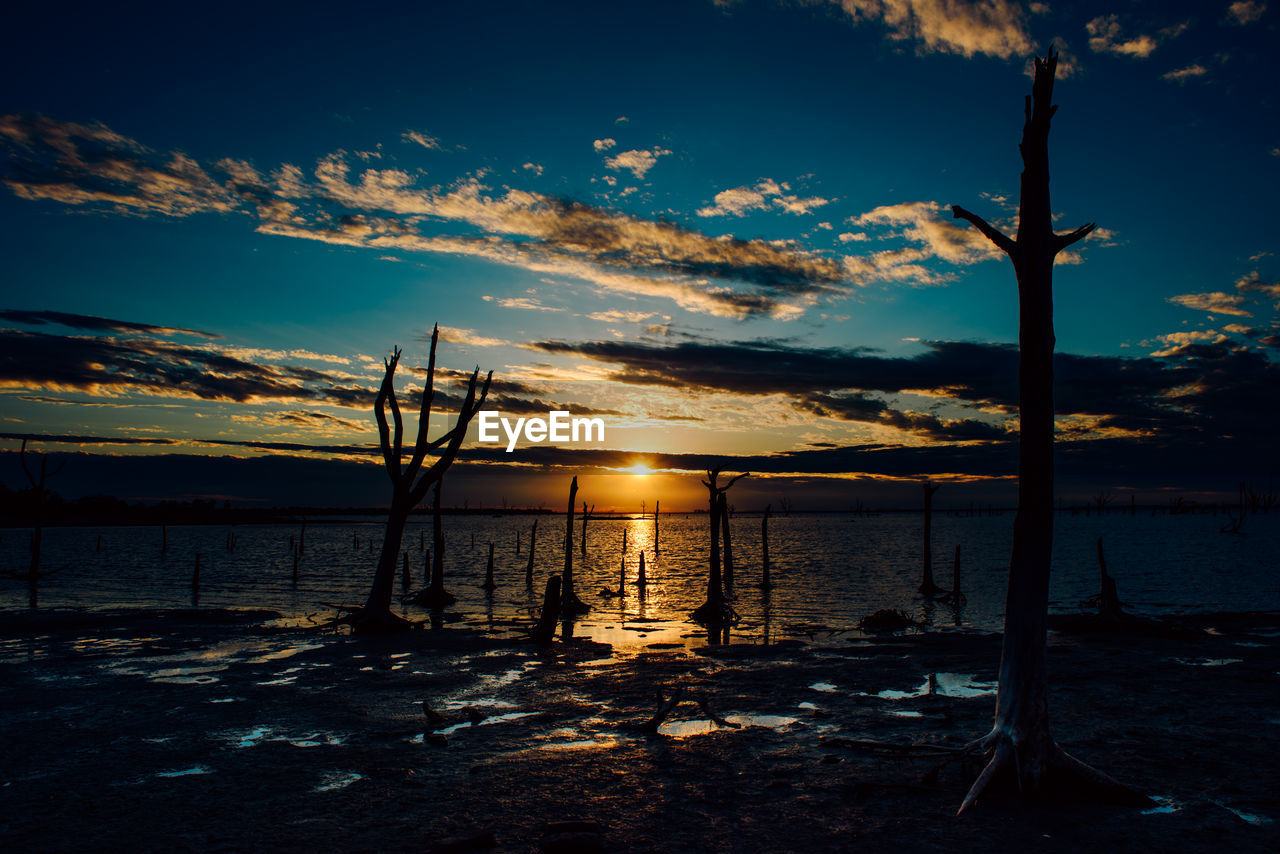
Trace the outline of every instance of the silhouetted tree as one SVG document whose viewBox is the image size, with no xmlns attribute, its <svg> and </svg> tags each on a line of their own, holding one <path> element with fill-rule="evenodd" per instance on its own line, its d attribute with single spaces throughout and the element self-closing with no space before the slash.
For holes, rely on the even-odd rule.
<svg viewBox="0 0 1280 854">
<path fill-rule="evenodd" d="M 25 475 L 31 485 L 33 526 L 30 542 L 30 562 L 28 571 L 25 576 L 28 583 L 29 605 L 33 609 L 38 607 L 41 553 L 42 549 L 43 519 L 47 480 L 60 472 L 67 462 L 64 458 L 51 472 L 48 467 L 49 457 L 45 454 L 39 455 L 39 473 L 38 478 L 33 472 L 27 461 L 27 440 L 23 438 L 20 453 L 20 461 Z M 13 577 L 21 577 L 21 573 L 15 573 Z"/>
<path fill-rule="evenodd" d="M 1097 794 L 1128 802 L 1146 799 L 1066 754 L 1052 739 L 1048 722 L 1046 652 L 1047 612 L 1053 529 L 1053 365 L 1052 270 L 1056 254 L 1094 230 L 1092 222 L 1064 235 L 1053 232 L 1049 190 L 1048 136 L 1055 107 L 1051 103 L 1057 56 L 1051 48 L 1045 59 L 1035 58 L 1032 95 L 1025 99 L 1025 118 L 1020 149 L 1023 165 L 1017 238 L 1013 239 L 962 207 L 953 207 L 953 215 L 970 222 L 1012 259 L 1019 288 L 1019 489 L 1005 611 L 1005 621 L 994 728 L 970 747 L 990 755 L 990 760 L 959 807 L 963 813 L 998 779 L 1015 780 L 1019 791 L 1030 794 L 1043 789 L 1052 777 L 1065 784 L 1085 785 Z"/>
<path fill-rule="evenodd" d="M 923 523 L 922 546 L 922 581 L 917 591 L 921 594 L 928 597 L 935 596 L 943 590 L 934 583 L 932 568 L 931 526 L 932 514 L 932 497 L 941 486 L 926 480 L 921 485 L 923 489 Z"/>
<path fill-rule="evenodd" d="M 571 481 L 566 518 L 566 531 L 564 543 L 564 562 L 559 600 L 559 610 L 562 615 L 568 617 L 576 616 L 589 611 L 589 607 L 578 598 L 574 589 L 573 570 L 573 537 L 575 501 L 578 487 L 576 475 Z"/>
<path fill-rule="evenodd" d="M 428 365 L 421 400 L 417 435 L 412 455 L 407 465 L 402 462 L 404 430 L 402 418 L 394 387 L 394 376 L 402 351 L 397 347 L 388 361 L 384 359 L 385 373 L 374 407 L 383 458 L 393 489 L 383 545 L 369 596 L 364 607 L 344 618 L 358 633 L 382 633 L 406 628 L 409 623 L 391 612 L 392 590 L 400 548 L 408 515 L 433 485 L 437 487 L 444 474 L 455 459 L 471 420 L 484 404 L 493 374 L 487 374 L 477 400 L 478 368 L 471 374 L 466 395 L 454 427 L 435 440 L 428 440 L 430 410 L 434 397 L 433 385 L 439 326 L 433 328 Z M 423 470 L 427 454 L 441 448 L 439 455 L 430 466 Z M 392 416 L 392 426 L 388 424 L 386 412 L 389 405 Z M 437 543 L 435 561 L 441 562 L 441 550 Z"/>
<path fill-rule="evenodd" d="M 750 475 L 745 473 L 732 477 L 722 487 L 717 483 L 722 467 L 718 466 L 708 470 L 708 479 L 701 482 L 709 491 L 709 527 L 710 537 L 708 594 L 706 601 L 692 613 L 693 619 L 709 625 L 721 625 L 736 622 L 739 616 L 725 599 L 721 574 L 719 533 L 721 529 L 719 507 L 721 497 L 737 480 Z"/>
</svg>

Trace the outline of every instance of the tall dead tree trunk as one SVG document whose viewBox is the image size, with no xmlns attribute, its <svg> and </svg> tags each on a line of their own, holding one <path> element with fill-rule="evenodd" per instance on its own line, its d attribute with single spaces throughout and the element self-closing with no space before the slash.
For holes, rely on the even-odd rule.
<svg viewBox="0 0 1280 854">
<path fill-rule="evenodd" d="M 33 609 L 37 608 L 39 603 L 39 588 L 43 530 L 43 514 L 47 480 L 60 472 L 67 462 L 64 458 L 52 472 L 48 468 L 48 455 L 40 454 L 39 477 L 36 477 L 27 463 L 26 440 L 21 442 L 20 461 L 25 475 L 31 485 L 32 492 L 33 528 L 30 541 L 30 561 L 26 579 L 28 583 L 29 607 Z"/>
<path fill-rule="evenodd" d="M 1148 800 L 1065 753 L 1052 739 L 1048 722 L 1046 653 L 1047 607 L 1053 531 L 1053 354 L 1055 343 L 1052 312 L 1052 272 L 1055 255 L 1093 230 L 1092 222 L 1064 235 L 1053 233 L 1049 189 L 1048 139 L 1051 119 L 1057 108 L 1051 104 L 1057 56 L 1051 48 L 1046 59 L 1035 58 L 1032 94 L 1025 99 L 1018 237 L 1013 240 L 975 214 L 955 205 L 952 215 L 969 221 L 1013 261 L 1019 291 L 1019 492 L 1006 601 L 1005 622 L 994 726 L 990 733 L 969 746 L 991 757 L 962 803 L 960 813 L 968 809 L 998 780 L 1010 780 L 1022 793 L 1037 793 L 1054 777 L 1059 783 L 1083 785 L 1095 794 L 1130 803 Z"/>
<path fill-rule="evenodd" d="M 660 501 L 655 500 L 654 521 L 654 528 L 653 543 L 655 555 L 656 556 L 660 553 L 659 538 L 659 511 Z"/>
<path fill-rule="evenodd" d="M 581 532 L 581 556 L 584 562 L 587 555 L 586 545 L 587 523 L 591 520 L 594 509 L 594 505 L 588 506 L 584 500 L 583 505 Z"/>
<path fill-rule="evenodd" d="M 566 531 L 564 543 L 564 568 L 563 566 L 559 609 L 561 614 L 568 617 L 580 615 L 589 611 L 589 607 L 578 598 L 574 589 L 573 570 L 573 536 L 575 501 L 578 488 L 576 475 L 571 481 L 566 517 Z"/>
<path fill-rule="evenodd" d="M 532 527 L 529 542 L 528 558 L 526 570 L 526 584 L 528 588 L 532 589 L 533 585 L 533 574 L 535 555 L 536 534 L 538 521 L 535 517 Z"/>
<path fill-rule="evenodd" d="M 734 566 L 727 497 L 722 493 L 718 501 L 722 540 L 723 583 L 728 587 L 733 586 Z"/>
<path fill-rule="evenodd" d="M 709 491 L 709 574 L 707 600 L 692 613 L 692 619 L 710 626 L 721 626 L 731 624 L 738 620 L 738 615 L 725 599 L 722 581 L 719 534 L 721 529 L 719 509 L 721 497 L 736 481 L 750 474 L 745 473 L 732 477 L 723 487 L 717 483 L 722 467 L 718 466 L 708 470 L 708 479 L 701 482 Z"/>
<path fill-rule="evenodd" d="M 771 513 L 771 505 L 767 505 L 762 516 L 761 525 L 761 541 L 762 575 L 760 586 L 765 591 L 771 590 L 774 586 L 770 577 L 770 565 L 768 531 L 768 523 Z"/>
<path fill-rule="evenodd" d="M 444 588 L 444 565 L 445 541 L 443 532 L 441 503 L 442 481 L 437 481 L 433 491 L 433 510 L 432 514 L 433 536 L 433 547 L 428 553 L 431 559 L 430 574 L 430 581 L 426 590 L 415 596 L 413 600 L 414 604 L 438 610 L 456 602 L 456 598 Z"/>
<path fill-rule="evenodd" d="M 383 459 L 393 488 L 383 546 L 368 599 L 364 607 L 345 618 L 357 633 L 383 633 L 407 628 L 409 623 L 391 612 L 392 588 L 405 527 L 410 512 L 422 499 L 433 485 L 437 486 L 458 453 L 471 420 L 483 405 L 490 385 L 492 371 L 486 378 L 477 398 L 478 368 L 471 374 L 466 395 L 454 427 L 435 440 L 428 440 L 430 411 L 434 396 L 433 384 L 438 331 L 437 326 L 432 333 L 428 366 L 422 393 L 417 435 L 412 455 L 407 465 L 402 462 L 404 426 L 394 387 L 394 376 L 401 354 L 400 348 L 394 348 L 392 358 L 384 360 L 385 373 L 374 407 Z M 423 467 L 428 454 L 442 448 L 436 460 L 424 471 Z M 393 429 L 388 423 L 386 412 L 388 405 L 392 413 Z M 442 560 L 438 543 L 436 561 Z"/>
<path fill-rule="evenodd" d="M 932 568 L 931 528 L 932 512 L 932 497 L 941 486 L 928 481 L 922 482 L 924 504 L 923 513 L 922 558 L 922 580 L 917 592 L 928 597 L 935 596 L 943 590 L 934 583 Z"/>
</svg>

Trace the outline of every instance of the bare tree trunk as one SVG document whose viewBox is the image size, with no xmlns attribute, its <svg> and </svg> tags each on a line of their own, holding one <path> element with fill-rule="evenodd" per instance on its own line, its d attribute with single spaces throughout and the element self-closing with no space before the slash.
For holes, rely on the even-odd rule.
<svg viewBox="0 0 1280 854">
<path fill-rule="evenodd" d="M 656 557 L 660 552 L 659 539 L 659 509 L 660 501 L 655 500 L 654 521 L 654 531 L 653 542 Z"/>
<path fill-rule="evenodd" d="M 562 582 L 559 600 L 561 613 L 567 617 L 576 616 L 589 611 L 589 607 L 578 598 L 574 589 L 573 568 L 573 537 L 575 502 L 578 488 L 576 475 L 571 483 L 566 515 L 566 531 L 564 545 L 564 565 L 562 573 Z"/>
<path fill-rule="evenodd" d="M 526 584 L 528 588 L 533 588 L 533 576 L 535 553 L 536 536 L 538 520 L 535 517 L 532 527 L 529 542 L 527 567 L 526 568 Z"/>
<path fill-rule="evenodd" d="M 692 613 L 692 619 L 711 626 L 721 626 L 736 622 L 739 618 L 737 612 L 725 601 L 721 571 L 719 534 L 721 529 L 719 508 L 721 497 L 738 479 L 748 476 L 747 472 L 733 477 L 722 487 L 718 483 L 721 467 L 714 467 L 708 471 L 708 478 L 702 482 L 709 492 L 709 572 L 707 600 Z"/>
<path fill-rule="evenodd" d="M 485 581 L 481 586 L 486 591 L 491 598 L 493 592 L 496 588 L 496 583 L 494 577 L 494 544 L 491 540 L 489 544 L 489 550 Z"/>
<path fill-rule="evenodd" d="M 552 575 L 548 579 L 544 595 L 544 600 L 539 621 L 534 630 L 533 638 L 536 643 L 543 645 L 551 644 L 555 635 L 555 627 L 558 619 L 561 599 L 562 585 L 562 577 L 558 575 Z"/>
<path fill-rule="evenodd" d="M 353 631 L 360 633 L 384 633 L 409 628 L 408 622 L 390 611 L 396 563 L 409 513 L 434 485 L 436 492 L 435 524 L 436 528 L 435 563 L 431 585 L 421 599 L 433 608 L 452 602 L 453 598 L 443 590 L 442 537 L 439 520 L 439 483 L 455 459 L 465 437 L 468 424 L 483 405 L 491 382 L 492 371 L 486 378 L 477 398 L 478 368 L 472 374 L 454 427 L 436 440 L 428 440 L 431 407 L 434 399 L 434 378 L 438 328 L 433 329 L 428 365 L 420 403 L 417 434 L 409 461 L 404 460 L 404 424 L 394 386 L 394 376 L 401 354 L 400 348 L 394 348 L 392 358 L 384 360 L 385 372 L 374 406 L 383 461 L 393 488 L 383 546 L 366 606 L 339 620 L 351 624 Z M 297 552 L 302 553 L 305 546 L 305 516 Z M 437 459 L 424 469 L 428 454 L 438 449 Z M 387 421 L 388 406 L 394 425 Z"/>
<path fill-rule="evenodd" d="M 647 586 L 645 555 L 643 549 L 639 555 L 638 579 L 636 583 L 638 587 L 643 588 Z"/>
<path fill-rule="evenodd" d="M 768 523 L 771 511 L 771 505 L 767 505 L 761 520 L 761 539 L 762 573 L 761 589 L 768 591 L 774 588 L 770 576 L 770 566 L 768 532 Z"/>
<path fill-rule="evenodd" d="M 719 499 L 719 510 L 720 522 L 722 530 L 723 578 L 726 587 L 732 587 L 733 583 L 734 567 L 728 508 L 726 495 L 722 493 Z"/>
<path fill-rule="evenodd" d="M 928 597 L 934 596 L 943 591 L 934 583 L 932 568 L 931 526 L 932 514 L 932 497 L 940 487 L 929 481 L 922 483 L 924 500 L 923 519 L 922 552 L 922 580 L 917 592 Z"/>
<path fill-rule="evenodd" d="M 1013 260 L 1019 290 L 1019 492 L 1005 609 L 1005 621 L 994 729 L 970 746 L 992 757 L 960 806 L 960 813 L 971 807 L 995 779 L 1014 780 L 1022 793 L 1041 791 L 1050 775 L 1090 788 L 1094 794 L 1132 803 L 1148 800 L 1067 755 L 1052 739 L 1048 722 L 1046 648 L 1048 591 L 1053 532 L 1053 443 L 1054 439 L 1052 269 L 1056 254 L 1094 229 L 1092 223 L 1064 235 L 1053 233 L 1049 189 L 1048 140 L 1051 119 L 1056 109 L 1051 103 L 1057 56 L 1051 49 L 1046 59 L 1036 58 L 1032 95 L 1026 99 L 1021 152 L 1023 163 L 1017 240 L 1012 240 L 977 216 L 957 206 L 953 215 L 968 220 Z"/>
<path fill-rule="evenodd" d="M 444 588 L 444 565 L 445 543 L 442 523 L 441 500 L 442 482 L 438 480 L 433 491 L 433 511 L 432 515 L 433 535 L 431 578 L 427 591 L 420 599 L 418 604 L 437 609 L 443 608 L 456 602 L 456 598 Z"/>
</svg>

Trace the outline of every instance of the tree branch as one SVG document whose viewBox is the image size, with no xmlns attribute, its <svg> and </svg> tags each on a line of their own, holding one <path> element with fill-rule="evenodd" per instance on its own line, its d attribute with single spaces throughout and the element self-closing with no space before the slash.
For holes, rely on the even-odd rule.
<svg viewBox="0 0 1280 854">
<path fill-rule="evenodd" d="M 1012 258 L 1016 250 L 1016 242 L 1008 237 L 977 215 L 959 206 L 952 205 L 953 218 L 965 219 L 976 227 L 994 244 Z"/>
<path fill-rule="evenodd" d="M 1090 222 L 1068 233 L 1053 235 L 1053 248 L 1055 254 L 1076 242 L 1084 238 L 1096 228 L 1096 223 Z"/>
<path fill-rule="evenodd" d="M 385 411 L 388 398 L 394 399 L 393 379 L 400 352 L 397 346 L 391 360 L 384 359 L 385 374 L 375 402 L 374 412 L 378 427 L 380 446 L 388 473 L 394 484 L 400 481 L 399 456 L 393 457 L 390 433 Z"/>
<path fill-rule="evenodd" d="M 454 427 L 450 432 L 448 445 L 432 465 L 424 474 L 416 486 L 412 486 L 411 496 L 416 502 L 421 500 L 430 484 L 439 479 L 454 460 L 466 435 L 467 426 L 483 405 L 491 384 L 492 370 L 488 373 L 478 398 L 476 394 L 476 387 L 478 379 L 478 366 L 469 381 L 467 394 Z"/>
<path fill-rule="evenodd" d="M 25 474 L 31 484 L 32 488 L 37 490 L 40 488 L 27 464 L 26 457 L 26 450 L 27 440 L 23 438 L 20 453 L 20 461 Z"/>
<path fill-rule="evenodd" d="M 436 352 L 438 337 L 438 324 L 433 328 L 427 373 L 421 400 L 417 434 L 414 454 L 405 472 L 407 480 L 411 483 L 422 465 L 427 452 L 439 444 L 428 445 L 428 440 L 430 411 L 434 397 L 433 387 Z"/>
</svg>

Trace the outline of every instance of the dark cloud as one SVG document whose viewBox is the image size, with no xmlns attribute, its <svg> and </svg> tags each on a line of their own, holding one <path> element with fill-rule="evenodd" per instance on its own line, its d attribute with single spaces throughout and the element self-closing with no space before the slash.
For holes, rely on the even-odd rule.
<svg viewBox="0 0 1280 854">
<path fill-rule="evenodd" d="M 0 319 L 14 323 L 36 326 L 50 324 L 57 324 L 73 328 L 95 331 L 110 332 L 139 333 L 158 335 L 186 335 L 202 337 L 208 339 L 220 339 L 221 335 L 202 331 L 173 327 L 168 327 L 103 318 L 94 316 L 51 311 L 34 311 L 7 309 L 0 311 Z"/>
</svg>

